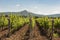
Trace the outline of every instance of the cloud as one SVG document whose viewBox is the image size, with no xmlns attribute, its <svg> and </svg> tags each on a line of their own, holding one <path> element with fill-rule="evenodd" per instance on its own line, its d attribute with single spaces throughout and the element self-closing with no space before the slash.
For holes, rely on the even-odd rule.
<svg viewBox="0 0 60 40">
<path fill-rule="evenodd" d="M 41 9 L 41 7 L 34 7 L 30 8 L 26 8 L 29 9 L 27 10 L 36 14 L 40 14 L 47 15 L 60 13 L 60 9 L 55 7 L 56 8 L 51 8 Z"/>
<path fill-rule="evenodd" d="M 18 4 L 15 5 L 10 8 L 11 7 L 8 7 L 4 8 L 0 7 L 0 12 L 3 11 L 15 11 L 28 10 L 30 12 L 32 12 L 36 14 L 40 14 L 47 15 L 60 13 L 60 6 L 52 6 L 54 7 L 50 6 L 46 6 L 36 5 L 24 6 L 23 6 L 18 3 Z"/>
<path fill-rule="evenodd" d="M 20 4 L 16 4 L 17 8 L 18 7 L 22 6 Z"/>
<path fill-rule="evenodd" d="M 37 9 L 39 7 L 36 6 L 33 8 Z"/>
</svg>

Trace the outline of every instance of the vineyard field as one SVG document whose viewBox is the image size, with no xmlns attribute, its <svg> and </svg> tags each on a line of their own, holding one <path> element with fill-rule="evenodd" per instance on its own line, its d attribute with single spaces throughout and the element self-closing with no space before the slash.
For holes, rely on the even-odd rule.
<svg viewBox="0 0 60 40">
<path fill-rule="evenodd" d="M 0 40 L 60 40 L 60 18 L 58 17 L 46 17 L 48 16 L 44 17 L 38 17 L 30 15 L 28 16 L 20 16 L 22 15 L 19 16 L 15 14 L 6 15 L 2 14 L 1 16 L 0 14 Z"/>
</svg>

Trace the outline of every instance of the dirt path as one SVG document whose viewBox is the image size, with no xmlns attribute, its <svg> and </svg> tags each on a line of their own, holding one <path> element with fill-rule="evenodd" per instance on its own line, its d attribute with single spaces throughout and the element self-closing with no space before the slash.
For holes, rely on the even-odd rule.
<svg viewBox="0 0 60 40">
<path fill-rule="evenodd" d="M 41 35 L 40 32 L 40 31 L 37 25 L 35 25 L 35 27 L 30 33 L 29 26 L 28 24 L 26 25 L 20 29 L 16 32 L 14 33 L 16 34 L 12 34 L 9 38 L 4 38 L 1 40 L 48 40 L 46 37 Z M 60 38 L 55 38 L 52 40 L 60 40 Z M 0 34 L 0 35 L 4 33 L 3 32 L 1 33 Z M 7 31 L 7 30 L 6 29 L 6 31 Z"/>
<path fill-rule="evenodd" d="M 60 38 L 53 38 L 53 40 L 60 40 Z"/>
<path fill-rule="evenodd" d="M 5 40 L 23 40 L 24 39 L 24 35 L 25 35 L 28 29 L 28 24 L 23 27 L 18 31 L 14 34 L 12 35 L 8 38 L 2 39 Z"/>
<path fill-rule="evenodd" d="M 29 38 L 30 30 L 28 30 L 25 35 L 24 38 L 24 40 L 28 40 Z"/>
<path fill-rule="evenodd" d="M 8 31 L 8 29 L 5 30 L 0 32 L 0 40 L 7 35 Z"/>
<path fill-rule="evenodd" d="M 35 27 L 31 33 L 30 32 L 30 36 L 29 40 L 47 40 L 46 37 L 40 35 L 40 32 L 38 27 L 36 25 Z"/>
</svg>

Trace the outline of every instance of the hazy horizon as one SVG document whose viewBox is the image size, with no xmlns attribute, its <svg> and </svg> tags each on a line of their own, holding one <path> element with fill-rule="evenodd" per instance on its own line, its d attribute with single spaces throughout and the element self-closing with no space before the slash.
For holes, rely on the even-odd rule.
<svg viewBox="0 0 60 40">
<path fill-rule="evenodd" d="M 0 12 L 17 12 L 21 11 L 26 10 L 30 12 L 32 12 L 36 14 L 41 14 L 48 15 L 60 13 L 60 0 L 0 0 Z"/>
</svg>

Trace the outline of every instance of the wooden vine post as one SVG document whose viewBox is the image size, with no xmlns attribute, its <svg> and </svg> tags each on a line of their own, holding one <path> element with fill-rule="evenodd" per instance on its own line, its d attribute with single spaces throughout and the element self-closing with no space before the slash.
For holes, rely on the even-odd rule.
<svg viewBox="0 0 60 40">
<path fill-rule="evenodd" d="M 29 13 L 29 18 L 30 24 L 29 25 L 30 29 L 30 33 L 29 38 L 33 38 L 32 34 L 33 36 L 32 32 L 33 28 L 32 30 L 32 17 Z"/>
<path fill-rule="evenodd" d="M 11 30 L 10 23 L 10 19 L 7 14 L 6 16 L 8 20 L 8 32 L 7 37 L 10 37 L 10 28 Z"/>
<path fill-rule="evenodd" d="M 54 30 L 54 19 L 52 19 L 52 30 L 50 36 L 50 40 L 53 40 L 53 36 Z"/>
<path fill-rule="evenodd" d="M 29 23 L 30 29 L 30 33 L 32 30 L 32 19 L 30 18 L 32 18 L 30 14 L 29 13 L 30 20 L 29 18 L 30 24 Z"/>
<path fill-rule="evenodd" d="M 8 17 L 8 37 L 10 37 L 10 19 Z"/>
</svg>

